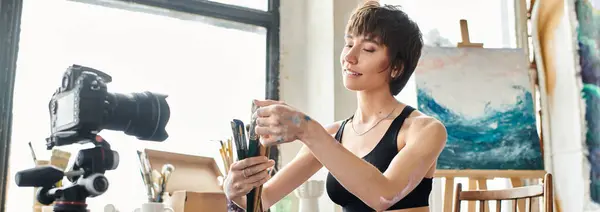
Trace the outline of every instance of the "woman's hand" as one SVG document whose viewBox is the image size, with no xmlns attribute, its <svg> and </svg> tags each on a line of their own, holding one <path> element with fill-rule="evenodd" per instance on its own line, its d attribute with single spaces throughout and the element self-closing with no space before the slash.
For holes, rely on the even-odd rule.
<svg viewBox="0 0 600 212">
<path fill-rule="evenodd" d="M 224 182 L 224 188 L 227 198 L 233 200 L 244 196 L 254 188 L 264 184 L 270 177 L 270 173 L 269 175 L 270 168 L 274 166 L 275 162 L 264 156 L 257 156 L 259 157 L 254 157 L 235 162 L 231 165 L 229 173 Z"/>
<path fill-rule="evenodd" d="M 280 101 L 266 100 L 263 101 L 259 100 L 255 100 L 255 104 L 259 107 L 254 115 L 257 117 L 256 121 L 256 125 L 255 133 L 261 137 L 260 141 L 263 145 L 267 146 L 280 143 L 290 142 L 298 139 L 302 139 L 307 133 L 308 124 L 311 120 L 311 118 L 303 113 L 302 113 Z"/>
</svg>

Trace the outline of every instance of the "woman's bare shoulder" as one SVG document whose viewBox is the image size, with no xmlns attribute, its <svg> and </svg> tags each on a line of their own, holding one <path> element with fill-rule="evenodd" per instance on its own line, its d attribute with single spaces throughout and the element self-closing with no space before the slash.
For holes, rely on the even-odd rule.
<svg viewBox="0 0 600 212">
<path fill-rule="evenodd" d="M 435 135 L 442 139 L 433 139 L 436 140 L 445 141 L 447 135 L 446 129 L 444 125 L 441 121 L 434 117 L 425 114 L 421 112 L 416 110 L 407 118 L 405 122 L 407 134 L 407 136 L 416 137 L 428 136 Z M 418 141 L 419 139 L 415 139 Z"/>
<path fill-rule="evenodd" d="M 336 134 L 339 129 L 344 121 L 345 120 L 341 120 L 334 122 L 324 126 L 326 127 L 325 128 L 330 135 L 332 135 Z"/>
<path fill-rule="evenodd" d="M 421 128 L 425 125 L 433 124 L 435 125 L 439 125 L 443 126 L 443 123 L 439 120 L 434 117 L 428 115 L 418 110 L 414 110 L 405 121 L 406 124 L 410 127 L 417 128 Z"/>
</svg>

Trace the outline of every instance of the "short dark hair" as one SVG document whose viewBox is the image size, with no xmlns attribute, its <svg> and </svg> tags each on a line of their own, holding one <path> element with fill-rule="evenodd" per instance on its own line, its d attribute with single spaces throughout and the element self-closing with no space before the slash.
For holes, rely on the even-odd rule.
<svg viewBox="0 0 600 212">
<path fill-rule="evenodd" d="M 415 69 L 420 58 L 423 46 L 422 34 L 417 24 L 409 18 L 407 14 L 401 10 L 399 6 L 386 5 L 382 6 L 376 1 L 368 1 L 356 9 L 351 16 L 346 27 L 346 33 L 357 36 L 367 36 L 379 38 L 383 45 L 388 48 L 388 55 L 390 59 L 390 68 L 401 70 L 401 73 L 390 80 L 389 86 L 391 93 L 395 96 L 404 88 Z"/>
</svg>

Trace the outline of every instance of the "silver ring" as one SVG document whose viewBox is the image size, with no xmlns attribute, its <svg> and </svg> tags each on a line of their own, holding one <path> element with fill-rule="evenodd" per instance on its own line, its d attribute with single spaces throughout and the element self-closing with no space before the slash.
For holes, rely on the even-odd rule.
<svg viewBox="0 0 600 212">
<path fill-rule="evenodd" d="M 245 171 L 247 170 L 245 169 L 243 169 L 243 173 L 242 171 L 244 178 L 248 179 L 247 178 L 249 177 L 247 176 Z"/>
</svg>

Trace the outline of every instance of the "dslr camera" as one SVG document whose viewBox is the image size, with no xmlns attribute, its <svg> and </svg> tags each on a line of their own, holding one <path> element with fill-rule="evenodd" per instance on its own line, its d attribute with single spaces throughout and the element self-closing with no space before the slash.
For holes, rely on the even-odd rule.
<svg viewBox="0 0 600 212">
<path fill-rule="evenodd" d="M 140 140 L 155 141 L 163 141 L 169 138 L 165 128 L 170 116 L 170 110 L 165 95 L 148 92 L 125 94 L 107 92 L 107 83 L 112 82 L 112 77 L 107 74 L 92 68 L 77 65 L 73 65 L 67 69 L 62 79 L 62 84 L 53 95 L 49 103 L 49 107 L 51 126 L 51 135 L 47 140 L 48 149 L 57 146 L 69 145 L 75 143 L 87 143 L 85 139 L 95 135 L 103 129 L 121 131 Z"/>
</svg>

